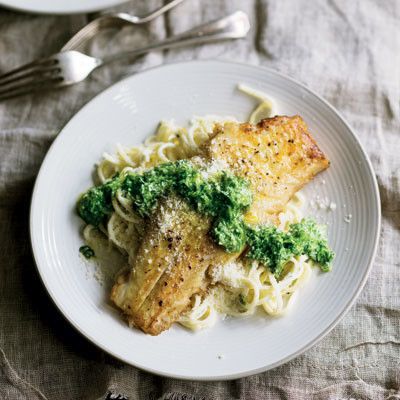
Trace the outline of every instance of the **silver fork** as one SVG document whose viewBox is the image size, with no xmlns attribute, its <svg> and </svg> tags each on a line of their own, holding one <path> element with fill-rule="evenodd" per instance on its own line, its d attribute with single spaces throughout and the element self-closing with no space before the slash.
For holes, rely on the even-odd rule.
<svg viewBox="0 0 400 400">
<path fill-rule="evenodd" d="M 73 50 L 61 52 L 28 64 L 0 76 L 0 100 L 40 91 L 57 89 L 75 84 L 82 81 L 90 75 L 96 68 L 122 58 L 141 55 L 150 51 L 195 44 L 205 43 L 218 40 L 237 39 L 245 37 L 250 29 L 249 18 L 243 11 L 237 11 L 229 16 L 201 25 L 190 30 L 138 49 L 101 58 L 95 58 Z"/>
<path fill-rule="evenodd" d="M 74 50 L 91 38 L 104 28 L 115 27 L 132 24 L 135 25 L 147 23 L 183 2 L 185 0 L 171 0 L 166 4 L 156 9 L 145 15 L 141 16 L 132 15 L 124 13 L 109 13 L 100 16 L 89 23 L 80 30 L 62 47 L 61 51 Z"/>
</svg>

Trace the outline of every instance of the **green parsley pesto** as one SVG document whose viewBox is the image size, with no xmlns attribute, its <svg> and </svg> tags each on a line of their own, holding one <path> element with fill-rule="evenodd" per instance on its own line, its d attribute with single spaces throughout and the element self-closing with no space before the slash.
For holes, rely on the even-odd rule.
<svg viewBox="0 0 400 400">
<path fill-rule="evenodd" d="M 243 212 L 248 209 L 252 201 L 252 195 L 248 184 L 244 179 L 227 173 L 223 171 L 210 176 L 187 160 L 178 161 L 161 164 L 141 174 L 128 174 L 124 176 L 116 175 L 107 183 L 90 189 L 82 195 L 77 204 L 78 213 L 86 223 L 96 226 L 104 222 L 108 214 L 113 211 L 112 200 L 117 190 L 121 189 L 125 195 L 132 199 L 134 209 L 141 217 L 150 217 L 157 206 L 159 199 L 171 193 L 179 194 L 200 213 L 214 218 L 212 233 L 217 243 L 224 247 L 229 252 L 238 252 L 245 246 L 245 227 L 243 221 Z"/>
<path fill-rule="evenodd" d="M 334 260 L 334 252 L 329 249 L 328 245 L 325 225 L 319 225 L 310 218 L 303 218 L 301 222 L 297 223 L 291 224 L 288 232 L 283 232 L 273 225 L 258 226 L 254 228 L 249 228 L 247 232 L 247 240 L 249 247 L 247 257 L 251 260 L 258 260 L 268 267 L 275 276 L 279 277 L 286 262 L 293 256 L 306 255 L 311 259 L 319 264 L 322 271 L 327 272 L 331 269 L 330 263 Z"/>
<path fill-rule="evenodd" d="M 112 202 L 116 192 L 120 185 L 120 178 L 118 172 L 114 177 L 103 185 L 92 187 L 86 192 L 82 194 L 77 203 L 77 210 L 80 217 L 87 223 L 97 227 L 97 226 L 105 221 L 107 215 L 113 211 Z"/>
<path fill-rule="evenodd" d="M 96 226 L 106 221 L 108 215 L 113 211 L 112 200 L 119 189 L 132 200 L 134 210 L 142 217 L 150 217 L 156 208 L 160 198 L 173 193 L 182 197 L 198 212 L 213 219 L 211 233 L 216 243 L 222 246 L 227 252 L 236 253 L 241 251 L 248 245 L 247 257 L 251 260 L 257 260 L 263 263 L 278 277 L 287 261 L 293 256 L 305 254 L 320 265 L 323 271 L 329 271 L 334 254 L 328 247 L 325 227 L 317 224 L 310 218 L 303 219 L 300 223 L 290 225 L 290 232 L 282 232 L 272 225 L 264 225 L 253 227 L 246 225 L 243 219 L 244 213 L 250 206 L 253 200 L 248 181 L 223 171 L 211 175 L 197 167 L 187 159 L 161 164 L 141 174 L 116 175 L 109 181 L 102 185 L 90 189 L 79 198 L 77 205 L 78 214 L 89 224 Z"/>
<path fill-rule="evenodd" d="M 79 247 L 79 251 L 83 256 L 84 258 L 89 259 L 95 257 L 95 254 L 93 250 L 90 246 L 86 245 Z"/>
</svg>

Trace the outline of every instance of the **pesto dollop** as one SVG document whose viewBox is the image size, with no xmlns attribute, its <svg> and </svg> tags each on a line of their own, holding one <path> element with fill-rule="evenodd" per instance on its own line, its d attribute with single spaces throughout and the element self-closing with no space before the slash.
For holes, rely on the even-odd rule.
<svg viewBox="0 0 400 400">
<path fill-rule="evenodd" d="M 224 219 L 228 219 L 234 214 L 242 214 L 250 205 L 252 201 L 252 195 L 248 184 L 245 180 L 234 175 L 230 175 L 223 171 L 212 175 L 205 174 L 205 172 L 197 168 L 189 160 L 179 160 L 179 161 L 162 164 L 140 175 L 136 174 L 127 174 L 120 187 L 132 200 L 136 212 L 143 217 L 150 217 L 157 205 L 160 198 L 171 193 L 179 194 L 200 213 L 212 217 L 220 216 Z"/>
<path fill-rule="evenodd" d="M 325 225 L 319 225 L 310 218 L 303 218 L 301 222 L 291 224 L 288 232 L 280 231 L 275 225 L 266 225 L 248 229 L 247 234 L 249 249 L 247 256 L 250 260 L 258 260 L 268 267 L 275 276 L 279 277 L 286 262 L 293 256 L 306 255 L 311 259 L 319 264 L 322 271 L 327 272 L 331 270 L 330 264 L 334 258 L 334 252 L 329 249 L 328 245 Z"/>
<path fill-rule="evenodd" d="M 108 214 L 113 211 L 112 202 L 117 190 L 121 189 L 125 195 L 132 199 L 134 209 L 141 217 L 150 217 L 157 206 L 159 199 L 171 193 L 179 195 L 185 199 L 198 212 L 206 216 L 215 217 L 211 232 L 217 243 L 221 245 L 229 252 L 239 252 L 245 244 L 245 227 L 243 223 L 243 212 L 248 209 L 252 201 L 252 195 L 248 184 L 244 179 L 227 173 L 223 171 L 210 175 L 197 168 L 188 160 L 180 160 L 178 161 L 161 164 L 141 174 L 126 174 L 125 176 L 115 175 L 111 180 L 104 184 L 90 189 L 82 195 L 77 204 L 78 213 L 85 222 L 97 226 L 104 222 Z"/>
<path fill-rule="evenodd" d="M 95 254 L 92 248 L 87 245 L 86 245 L 79 247 L 79 252 L 85 257 L 83 258 L 89 259 L 95 257 Z"/>
<path fill-rule="evenodd" d="M 160 199 L 172 193 L 180 196 L 188 202 L 196 211 L 213 219 L 211 233 L 216 243 L 222 246 L 227 252 L 238 253 L 248 244 L 247 257 L 251 260 L 258 260 L 270 269 L 278 278 L 285 263 L 293 256 L 305 254 L 320 265 L 323 271 L 329 271 L 334 254 L 328 247 L 325 226 L 316 224 L 311 218 L 305 218 L 300 223 L 291 224 L 289 232 L 283 232 L 273 225 L 263 225 L 252 227 L 245 224 L 243 219 L 244 213 L 250 206 L 253 200 L 248 181 L 223 171 L 212 174 L 198 168 L 189 159 L 161 164 L 141 174 L 117 174 L 110 180 L 104 184 L 90 189 L 79 198 L 77 205 L 78 214 L 89 224 L 96 226 L 106 221 L 107 217 L 113 210 L 112 201 L 119 189 L 132 200 L 134 210 L 142 217 L 151 217 Z"/>
<path fill-rule="evenodd" d="M 120 185 L 120 178 L 118 172 L 114 177 L 103 185 L 93 187 L 79 197 L 77 204 L 77 210 L 80 217 L 87 223 L 97 227 L 99 224 L 104 222 L 107 215 L 113 211 L 112 202 L 116 192 Z"/>
</svg>

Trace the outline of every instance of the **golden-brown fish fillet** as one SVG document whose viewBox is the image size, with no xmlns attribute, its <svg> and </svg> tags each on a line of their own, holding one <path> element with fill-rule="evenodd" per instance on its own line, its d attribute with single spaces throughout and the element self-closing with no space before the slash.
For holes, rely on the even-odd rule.
<svg viewBox="0 0 400 400">
<path fill-rule="evenodd" d="M 161 201 L 150 223 L 138 253 L 137 259 L 130 272 L 119 277 L 117 283 L 112 289 L 111 298 L 123 311 L 129 322 L 149 334 L 156 335 L 169 328 L 172 324 L 189 305 L 192 295 L 203 292 L 209 284 L 206 275 L 207 269 L 214 265 L 227 263 L 240 255 L 228 253 L 213 242 L 208 233 L 211 226 L 211 220 L 195 212 L 181 199 L 173 195 Z M 246 223 L 277 223 L 277 216 L 283 209 L 292 196 L 316 174 L 329 166 L 329 162 L 309 134 L 305 123 L 299 116 L 264 119 L 258 125 L 229 123 L 216 128 L 213 138 L 203 146 L 198 157 L 192 161 L 197 162 L 201 159 L 215 161 L 226 166 L 231 172 L 248 180 L 255 199 L 246 215 Z"/>
<path fill-rule="evenodd" d="M 211 220 L 195 212 L 180 198 L 172 196 L 161 201 L 150 228 L 142 243 L 134 266 L 129 276 L 122 276 L 112 290 L 111 297 L 115 303 L 123 309 L 130 323 L 139 327 L 148 334 L 158 334 L 169 327 L 179 316 L 184 309 L 188 306 L 191 295 L 206 289 L 208 284 L 204 274 L 211 264 L 224 263 L 237 256 L 226 252 L 220 247 L 214 244 L 213 239 L 208 235 L 211 225 Z"/>
</svg>

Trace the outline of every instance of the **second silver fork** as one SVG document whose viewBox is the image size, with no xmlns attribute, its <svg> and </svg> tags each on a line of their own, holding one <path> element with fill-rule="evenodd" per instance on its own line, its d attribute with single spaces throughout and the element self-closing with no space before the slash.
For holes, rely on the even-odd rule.
<svg viewBox="0 0 400 400">
<path fill-rule="evenodd" d="M 89 23 L 81 29 L 62 47 L 61 51 L 76 50 L 84 43 L 93 37 L 100 31 L 105 28 L 118 27 L 124 25 L 140 25 L 149 22 L 185 1 L 183 0 L 171 0 L 166 4 L 142 16 L 133 15 L 125 13 L 108 13 L 100 16 Z"/>
<path fill-rule="evenodd" d="M 117 54 L 102 58 L 91 57 L 77 51 L 64 51 L 21 67 L 0 76 L 0 100 L 40 91 L 56 89 L 75 84 L 84 80 L 98 67 L 122 58 L 141 55 L 150 51 L 183 46 L 210 42 L 218 40 L 237 39 L 245 37 L 250 29 L 250 24 L 247 15 L 240 10 L 231 15 L 197 27 L 183 33 L 132 51 Z"/>
</svg>

